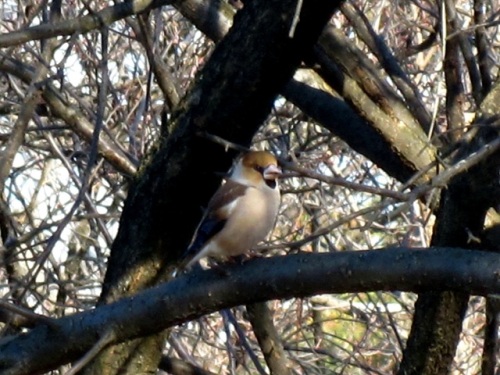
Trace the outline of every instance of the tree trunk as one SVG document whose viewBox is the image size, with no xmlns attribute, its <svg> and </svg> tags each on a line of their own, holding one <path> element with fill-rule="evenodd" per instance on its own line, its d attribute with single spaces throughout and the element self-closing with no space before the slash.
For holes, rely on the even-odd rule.
<svg viewBox="0 0 500 375">
<path fill-rule="evenodd" d="M 499 204 L 500 188 L 496 182 L 500 171 L 500 154 L 496 152 L 481 163 L 457 175 L 442 192 L 440 208 L 438 212 L 432 242 L 432 246 L 453 246 L 465 248 L 482 247 L 473 238 L 480 238 L 487 210 Z M 432 375 L 444 374 L 449 372 L 454 356 L 462 326 L 462 322 L 467 306 L 468 296 L 460 293 L 443 292 L 441 293 L 426 293 L 419 296 L 409 339 L 399 371 L 399 375 Z M 470 130 L 474 137 L 460 149 L 457 155 L 457 161 L 474 153 L 486 143 L 499 137 L 498 113 L 492 105 L 500 93 L 500 83 L 495 88 L 484 101 L 476 123 L 478 126 Z"/>
<path fill-rule="evenodd" d="M 184 250 L 201 215 L 201 209 L 221 182 L 215 173 L 227 170 L 234 155 L 203 136 L 206 132 L 248 146 L 252 137 L 271 109 L 276 96 L 293 74 L 305 53 L 309 51 L 340 1 L 325 2 L 318 0 L 310 0 L 299 3 L 291 0 L 283 1 L 260 0 L 250 2 L 236 15 L 233 28 L 218 45 L 190 91 L 179 105 L 178 114 L 164 131 L 165 135 L 130 189 L 121 220 L 119 232 L 113 245 L 100 303 L 108 303 L 152 285 L 167 277 L 173 263 Z M 133 363 L 141 364 L 141 373 L 155 372 L 160 358 L 163 336 L 159 336 L 107 348 L 85 369 L 85 374 L 137 373 L 137 366 L 127 365 Z M 297 26 L 294 16 L 298 4 L 302 5 Z M 193 189 L 198 193 L 186 199 L 178 199 Z"/>
</svg>

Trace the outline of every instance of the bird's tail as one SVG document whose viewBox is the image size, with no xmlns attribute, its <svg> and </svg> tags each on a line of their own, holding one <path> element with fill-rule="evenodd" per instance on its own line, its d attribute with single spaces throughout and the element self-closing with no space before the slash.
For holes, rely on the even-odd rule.
<svg viewBox="0 0 500 375">
<path fill-rule="evenodd" d="M 199 249 L 204 245 L 199 241 L 193 241 L 186 250 L 180 258 L 176 267 L 172 275 L 174 277 L 178 276 L 181 273 L 190 269 L 194 262 L 194 259 L 199 251 Z"/>
</svg>

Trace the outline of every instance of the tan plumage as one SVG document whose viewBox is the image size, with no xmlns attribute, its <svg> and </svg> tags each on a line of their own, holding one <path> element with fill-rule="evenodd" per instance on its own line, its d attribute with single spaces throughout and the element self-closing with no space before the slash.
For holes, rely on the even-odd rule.
<svg viewBox="0 0 500 375">
<path fill-rule="evenodd" d="M 196 231 L 190 246 L 184 255 L 180 268 L 188 268 L 204 257 L 226 258 L 230 256 L 236 256 L 245 253 L 266 237 L 273 227 L 275 223 L 280 201 L 280 195 L 277 180 L 281 173 L 276 157 L 267 151 L 250 151 L 238 160 L 226 182 L 218 189 L 210 201 L 206 211 Z"/>
</svg>

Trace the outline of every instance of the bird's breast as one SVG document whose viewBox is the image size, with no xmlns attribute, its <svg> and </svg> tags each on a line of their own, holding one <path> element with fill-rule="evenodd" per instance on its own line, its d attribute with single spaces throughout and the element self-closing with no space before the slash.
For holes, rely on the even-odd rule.
<svg viewBox="0 0 500 375">
<path fill-rule="evenodd" d="M 226 249 L 226 255 L 234 256 L 239 255 L 253 248 L 256 244 L 264 239 L 274 226 L 279 206 L 280 196 L 278 190 L 270 190 L 264 191 L 254 188 L 248 190 L 244 196 L 240 197 L 227 221 L 223 231 L 216 236 L 214 239 L 220 249 Z"/>
</svg>

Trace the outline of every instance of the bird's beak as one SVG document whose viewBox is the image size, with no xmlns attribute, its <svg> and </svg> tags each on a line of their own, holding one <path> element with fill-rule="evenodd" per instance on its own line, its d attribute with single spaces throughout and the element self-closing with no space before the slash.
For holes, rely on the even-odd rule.
<svg viewBox="0 0 500 375">
<path fill-rule="evenodd" d="M 271 164 L 264 169 L 263 175 L 264 179 L 269 180 L 271 180 L 279 178 L 281 176 L 282 172 L 281 168 L 275 165 Z"/>
</svg>

